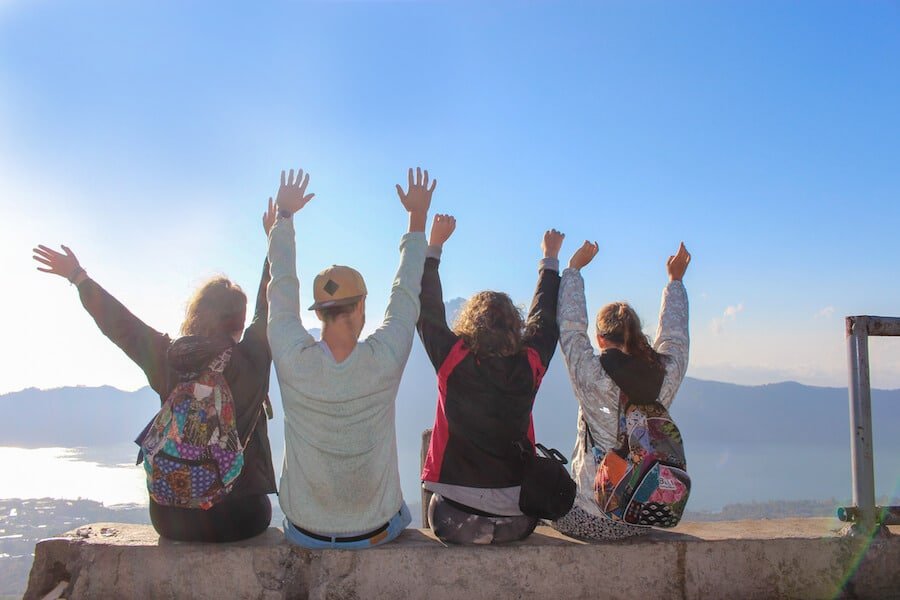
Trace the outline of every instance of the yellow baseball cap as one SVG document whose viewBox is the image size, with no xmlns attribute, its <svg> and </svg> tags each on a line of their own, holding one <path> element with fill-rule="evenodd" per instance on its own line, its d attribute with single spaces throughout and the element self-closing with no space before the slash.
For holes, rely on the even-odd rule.
<svg viewBox="0 0 900 600">
<path fill-rule="evenodd" d="M 340 265 L 332 265 L 321 272 L 316 276 L 313 285 L 314 303 L 308 310 L 317 310 L 347 305 L 355 302 L 367 294 L 367 289 L 362 275 L 353 268 Z"/>
</svg>

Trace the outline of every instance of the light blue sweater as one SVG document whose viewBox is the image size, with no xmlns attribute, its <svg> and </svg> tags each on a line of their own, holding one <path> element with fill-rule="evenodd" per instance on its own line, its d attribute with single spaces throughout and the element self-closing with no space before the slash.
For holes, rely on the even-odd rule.
<svg viewBox="0 0 900 600">
<path fill-rule="evenodd" d="M 426 248 L 425 233 L 405 233 L 400 244 L 400 267 L 394 281 L 383 324 L 339 364 L 304 328 L 299 316 L 299 281 L 296 274 L 295 236 L 292 219 L 279 219 L 271 231 L 269 242 L 271 278 L 268 288 L 269 309 L 268 334 L 284 406 L 286 451 L 280 485 L 280 504 L 286 516 L 295 524 L 312 532 L 328 534 L 358 534 L 384 525 L 400 508 L 403 502 L 399 477 L 395 425 L 395 402 L 400 379 L 410 352 L 420 307 L 419 298 Z"/>
</svg>

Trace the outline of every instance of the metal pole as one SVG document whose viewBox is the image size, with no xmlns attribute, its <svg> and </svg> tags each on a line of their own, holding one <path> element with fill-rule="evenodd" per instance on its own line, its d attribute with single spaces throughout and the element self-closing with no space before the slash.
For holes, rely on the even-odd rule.
<svg viewBox="0 0 900 600">
<path fill-rule="evenodd" d="M 853 503 L 858 509 L 858 525 L 866 532 L 874 530 L 876 517 L 872 433 L 871 395 L 868 350 L 868 318 L 864 316 L 846 317 L 846 331 L 848 348 L 850 421 L 851 429 L 851 463 L 853 491 Z"/>
<path fill-rule="evenodd" d="M 428 517 L 428 509 L 432 494 L 431 492 L 422 487 L 421 508 L 422 528 L 426 529 L 430 528 Z M 420 474 L 424 468 L 425 463 L 430 444 L 432 433 L 432 428 L 428 428 L 422 432 L 422 443 L 420 453 Z"/>
</svg>

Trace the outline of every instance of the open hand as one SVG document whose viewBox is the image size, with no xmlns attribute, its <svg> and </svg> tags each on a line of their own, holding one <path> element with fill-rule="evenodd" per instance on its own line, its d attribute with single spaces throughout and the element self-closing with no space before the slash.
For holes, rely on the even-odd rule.
<svg viewBox="0 0 900 600">
<path fill-rule="evenodd" d="M 667 271 L 671 281 L 681 281 L 691 260 L 691 255 L 686 249 L 682 241 L 677 252 L 674 256 L 670 256 L 667 261 Z"/>
<path fill-rule="evenodd" d="M 60 253 L 44 245 L 40 245 L 33 249 L 33 259 L 39 263 L 47 266 L 48 268 L 37 267 L 37 270 L 48 273 L 54 274 L 65 278 L 73 282 L 75 276 L 84 273 L 84 269 L 81 267 L 77 258 L 67 246 L 63 245 L 61 247 L 66 254 Z"/>
<path fill-rule="evenodd" d="M 272 198 L 268 198 L 268 206 L 266 212 L 263 213 L 262 220 L 263 227 L 266 234 L 268 236 L 277 219 L 277 212 Z"/>
<path fill-rule="evenodd" d="M 581 269 L 588 265 L 598 253 L 599 247 L 596 242 L 592 243 L 586 240 L 580 248 L 574 253 L 569 262 L 569 268 Z"/>
<path fill-rule="evenodd" d="M 276 203 L 278 211 L 284 211 L 294 214 L 305 206 L 314 196 L 314 194 L 306 194 L 306 190 L 309 182 L 309 175 L 304 173 L 302 169 L 297 170 L 296 180 L 294 176 L 294 170 L 290 169 L 289 175 L 285 176 L 285 171 L 281 171 L 281 183 L 276 198 Z"/>
<path fill-rule="evenodd" d="M 544 258 L 558 258 L 559 252 L 565 237 L 565 235 L 557 230 L 553 229 L 545 231 L 542 242 L 542 247 Z"/>
<path fill-rule="evenodd" d="M 434 217 L 428 243 L 433 246 L 442 247 L 445 242 L 449 239 L 455 230 L 456 224 L 456 219 L 451 215 L 439 214 Z"/>
<path fill-rule="evenodd" d="M 427 170 L 424 171 L 424 176 L 421 168 L 417 167 L 414 180 L 413 170 L 411 167 L 408 172 L 408 188 L 406 194 L 398 183 L 396 186 L 397 191 L 404 208 L 410 213 L 427 213 L 431 202 L 432 194 L 435 189 L 437 181 L 433 180 L 429 189 L 429 175 Z"/>
</svg>

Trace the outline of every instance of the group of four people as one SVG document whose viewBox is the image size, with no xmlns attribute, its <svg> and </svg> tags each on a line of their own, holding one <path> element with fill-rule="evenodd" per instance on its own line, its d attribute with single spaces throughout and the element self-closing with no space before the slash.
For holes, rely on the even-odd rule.
<svg viewBox="0 0 900 600">
<path fill-rule="evenodd" d="M 594 500 L 594 480 L 599 466 L 593 447 L 613 448 L 617 437 L 619 392 L 653 395 L 668 408 L 684 376 L 688 361 L 688 305 L 682 278 L 691 259 L 683 244 L 667 264 L 668 276 L 655 343 L 651 346 L 633 309 L 625 303 L 607 304 L 597 315 L 595 337 L 606 360 L 601 361 L 591 343 L 581 270 L 596 256 L 598 245 L 584 242 L 560 277 L 558 255 L 565 236 L 554 229 L 544 233 L 537 286 L 528 314 L 524 318 L 506 293 L 481 291 L 466 302 L 452 327 L 447 322 L 439 272 L 442 247 L 456 229 L 453 216 L 436 215 L 427 242 L 424 232 L 436 182 L 425 171 L 409 169 L 407 190 L 396 188 L 410 223 L 400 242 L 400 261 L 383 323 L 363 341 L 367 289 L 363 277 L 351 267 L 332 265 L 313 280 L 313 309 L 323 324 L 318 342 L 301 323 L 293 217 L 310 201 L 308 173 L 283 173 L 275 201 L 270 200 L 262 222 L 270 242 L 251 324 L 244 330 L 247 298 L 238 286 L 221 276 L 202 284 L 188 304 L 180 338 L 174 340 L 143 323 L 89 277 L 66 245 L 61 253 L 42 245 L 33 250 L 40 270 L 64 277 L 77 286 L 82 303 L 102 332 L 141 367 L 164 406 L 177 384 L 195 375 L 230 348 L 230 357 L 222 372 L 233 397 L 238 435 L 245 442 L 243 467 L 230 492 L 207 509 L 167 505 L 150 498 L 150 520 L 161 537 L 186 541 L 227 542 L 253 537 L 268 528 L 272 510 L 267 495 L 277 492 L 266 425 L 270 368 L 274 361 L 283 404 L 286 448 L 278 495 L 285 516 L 284 533 L 289 542 L 308 548 L 366 548 L 393 540 L 412 520 L 401 493 L 395 426 L 395 400 L 416 330 L 437 374 L 438 402 L 432 437 L 421 479 L 432 495 L 428 511 L 430 525 L 440 539 L 454 543 L 498 543 L 523 539 L 532 532 L 539 518 L 521 513 L 518 497 L 525 470 L 520 442 L 535 442 L 531 411 L 542 378 L 559 342 L 579 405 L 578 434 L 571 468 L 578 490 L 572 511 L 551 524 L 565 534 L 588 539 L 615 539 L 643 533 L 646 529 L 608 518 Z"/>
</svg>

